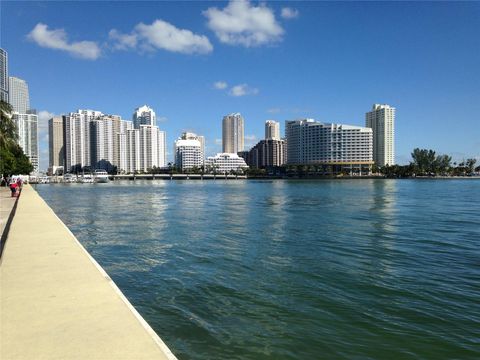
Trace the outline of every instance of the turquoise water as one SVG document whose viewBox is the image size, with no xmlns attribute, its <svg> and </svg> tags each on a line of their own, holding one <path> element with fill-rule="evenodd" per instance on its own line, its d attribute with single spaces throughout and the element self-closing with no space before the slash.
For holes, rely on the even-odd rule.
<svg viewBox="0 0 480 360">
<path fill-rule="evenodd" d="M 128 298 L 180 359 L 457 359 L 480 359 L 480 180 L 365 180 L 334 181 L 126 181 L 104 184 L 37 185 L 37 190 L 114 280 Z"/>
</svg>

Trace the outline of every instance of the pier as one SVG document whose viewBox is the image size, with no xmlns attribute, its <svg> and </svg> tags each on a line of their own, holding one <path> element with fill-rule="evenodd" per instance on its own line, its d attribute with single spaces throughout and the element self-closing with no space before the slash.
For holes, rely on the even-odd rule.
<svg viewBox="0 0 480 360">
<path fill-rule="evenodd" d="M 160 359 L 175 360 L 176 358 L 166 345 L 130 303 L 103 269 L 88 253 L 69 230 L 31 186 L 25 185 L 16 206 L 16 211 L 11 222 L 4 230 L 8 232 L 0 263 L 0 359 Z M 14 205 L 7 188 L 0 188 L 1 202 L 2 230 Z"/>
</svg>

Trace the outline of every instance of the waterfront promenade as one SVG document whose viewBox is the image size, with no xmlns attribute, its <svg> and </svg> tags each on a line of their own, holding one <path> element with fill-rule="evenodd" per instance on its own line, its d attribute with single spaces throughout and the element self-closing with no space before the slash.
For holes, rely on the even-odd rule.
<svg viewBox="0 0 480 360">
<path fill-rule="evenodd" d="M 128 301 L 105 272 L 87 252 L 67 228 L 31 186 L 25 185 L 19 200 L 0 263 L 0 324 L 0 359 L 176 359 L 168 348 Z M 7 211 L 5 194 L 2 188 L 2 225 Z"/>
</svg>

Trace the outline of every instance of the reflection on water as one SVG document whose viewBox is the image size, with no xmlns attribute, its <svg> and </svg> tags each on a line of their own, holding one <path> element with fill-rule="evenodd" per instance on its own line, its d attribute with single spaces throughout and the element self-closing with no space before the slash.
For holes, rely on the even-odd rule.
<svg viewBox="0 0 480 360">
<path fill-rule="evenodd" d="M 37 186 L 38 191 L 109 274 L 139 311 L 181 359 L 305 359 L 328 358 L 479 358 L 478 329 L 480 322 L 480 243 L 480 181 L 343 180 L 339 181 L 128 181 L 94 185 L 78 184 Z"/>
</svg>

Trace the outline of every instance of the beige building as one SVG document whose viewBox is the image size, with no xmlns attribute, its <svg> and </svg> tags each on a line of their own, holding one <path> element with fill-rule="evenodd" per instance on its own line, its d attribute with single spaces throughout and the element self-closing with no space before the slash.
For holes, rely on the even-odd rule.
<svg viewBox="0 0 480 360">
<path fill-rule="evenodd" d="M 223 118 L 222 127 L 222 149 L 223 153 L 232 153 L 236 154 L 239 152 L 244 150 L 244 120 L 240 113 L 233 113 L 228 115 Z"/>
<path fill-rule="evenodd" d="M 395 108 L 385 104 L 374 104 L 371 111 L 366 113 L 366 127 L 373 129 L 373 160 L 377 166 L 394 165 L 395 163 L 395 150 L 394 146 L 395 126 Z"/>
<path fill-rule="evenodd" d="M 64 166 L 64 137 L 63 120 L 61 116 L 54 117 L 48 120 L 49 131 L 49 167 L 52 168 L 57 167 Z"/>
<path fill-rule="evenodd" d="M 280 135 L 280 123 L 273 120 L 267 120 L 265 123 L 265 139 L 268 140 L 281 140 Z"/>
</svg>

